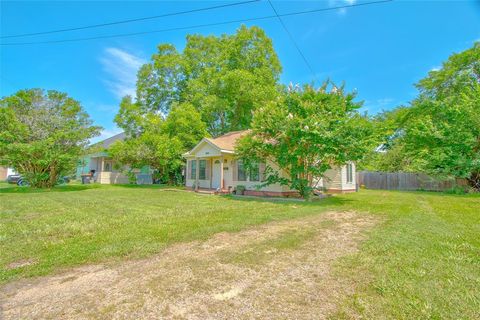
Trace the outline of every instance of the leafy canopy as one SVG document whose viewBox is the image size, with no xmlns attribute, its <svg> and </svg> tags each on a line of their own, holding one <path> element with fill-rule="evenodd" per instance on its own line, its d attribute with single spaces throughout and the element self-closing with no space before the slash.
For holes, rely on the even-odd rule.
<svg viewBox="0 0 480 320">
<path fill-rule="evenodd" d="M 84 112 L 79 102 L 70 97 L 65 93 L 54 91 L 46 91 L 39 89 L 32 89 L 28 90 L 21 90 L 10 96 L 0 100 L 0 164 L 12 167 L 21 174 L 35 187 L 53 187 L 60 176 L 70 174 L 75 167 L 77 160 L 87 145 L 90 138 L 99 134 L 100 127 L 93 126 L 88 114 Z"/>
<path fill-rule="evenodd" d="M 191 148 L 203 137 L 208 136 L 205 123 L 201 120 L 200 115 L 191 104 L 186 103 L 182 104 L 175 104 L 165 120 L 160 117 L 152 117 L 147 121 L 143 121 L 144 129 L 143 133 L 135 137 L 131 137 L 124 141 L 119 141 L 115 143 L 110 147 L 109 152 L 117 163 L 133 168 L 137 169 L 148 166 L 154 170 L 158 179 L 170 183 L 174 183 L 181 179 L 178 178 L 183 164 L 182 154 L 187 150 Z"/>
<path fill-rule="evenodd" d="M 416 85 L 420 91 L 419 95 L 408 108 L 402 108 L 401 112 L 395 112 L 396 135 L 388 137 L 393 141 L 388 146 L 387 151 L 382 157 L 383 163 L 390 158 L 397 157 L 402 166 L 401 170 L 412 171 L 422 171 L 439 176 L 450 176 L 470 179 L 471 185 L 480 190 L 480 43 L 476 43 L 473 47 L 463 52 L 451 56 L 443 65 L 441 69 L 431 72 Z"/>
<path fill-rule="evenodd" d="M 267 163 L 265 184 L 280 183 L 298 191 L 304 197 L 309 197 L 317 181 L 324 176 L 326 171 L 334 166 L 340 165 L 360 159 L 371 146 L 372 127 L 368 119 L 358 113 L 359 103 L 354 102 L 355 94 L 344 92 L 344 88 L 338 88 L 325 81 L 322 87 L 317 90 L 309 86 L 302 88 L 290 88 L 274 102 L 269 103 L 255 111 L 252 126 L 251 132 L 239 142 L 238 147 L 240 155 L 247 163 L 262 161 L 268 159 L 280 167 L 274 168 Z M 287 174 L 282 176 L 280 168 L 281 169 Z"/>
<path fill-rule="evenodd" d="M 128 96 L 122 100 L 116 122 L 131 135 L 137 135 L 144 131 L 146 118 L 158 116 L 165 117 L 175 105 L 191 104 L 200 114 L 201 118 L 207 125 L 208 132 L 215 136 L 229 131 L 245 129 L 249 127 L 252 117 L 252 113 L 257 107 L 275 98 L 281 69 L 281 65 L 273 48 L 272 42 L 260 28 L 241 26 L 234 35 L 213 36 L 189 35 L 184 50 L 180 53 L 172 44 L 161 44 L 149 63 L 142 66 L 138 73 L 136 95 L 138 99 L 134 102 Z"/>
</svg>

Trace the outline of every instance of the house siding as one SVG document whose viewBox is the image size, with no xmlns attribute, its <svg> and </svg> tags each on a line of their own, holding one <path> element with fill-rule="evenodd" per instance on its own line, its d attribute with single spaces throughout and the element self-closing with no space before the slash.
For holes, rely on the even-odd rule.
<svg viewBox="0 0 480 320">
<path fill-rule="evenodd" d="M 0 167 L 0 181 L 5 181 L 7 178 L 8 172 L 8 168 L 4 167 Z"/>
<path fill-rule="evenodd" d="M 233 190 L 239 185 L 244 185 L 249 194 L 259 191 L 279 193 L 286 192 L 294 192 L 287 187 L 289 186 L 282 186 L 278 184 L 274 184 L 260 188 L 257 187 L 262 183 L 259 181 L 241 181 L 236 180 L 235 173 L 237 172 L 236 168 L 237 164 L 233 155 L 224 155 L 220 157 L 213 157 L 209 159 L 213 164 L 215 160 L 224 160 L 224 190 Z M 195 179 L 191 179 L 190 173 L 191 167 L 190 161 L 195 161 L 194 157 L 187 157 L 186 183 L 186 187 L 191 188 L 195 185 Z M 205 180 L 199 180 L 199 188 L 211 188 L 210 178 Z M 271 162 L 267 163 L 276 169 L 279 168 Z M 259 173 L 262 177 L 263 173 Z M 203 160 L 201 157 L 199 160 Z"/>
<path fill-rule="evenodd" d="M 245 194 L 250 195 L 281 196 L 298 196 L 298 192 L 280 184 L 276 184 L 260 187 L 261 181 L 246 181 L 237 181 L 237 162 L 234 155 L 230 152 L 217 148 L 209 142 L 202 140 L 192 151 L 186 154 L 187 163 L 185 173 L 186 188 L 194 188 L 196 180 L 191 178 L 191 161 L 202 160 L 208 160 L 207 165 L 207 170 L 213 170 L 212 164 L 217 160 L 223 161 L 223 192 L 232 191 L 239 185 L 243 185 L 246 189 Z M 324 188 L 329 192 L 345 192 L 356 191 L 356 183 L 355 164 L 351 162 L 353 171 L 351 182 L 347 182 L 347 172 L 346 165 L 337 167 L 327 170 L 324 179 L 320 179 L 317 187 Z M 211 180 L 212 177 L 211 172 L 206 174 L 206 179 L 198 181 L 198 188 L 210 189 L 213 186 Z M 287 177 L 286 173 L 278 168 L 274 162 L 267 160 L 266 165 L 279 172 L 281 177 Z M 264 174 L 260 172 L 261 178 Z"/>
<path fill-rule="evenodd" d="M 101 172 L 98 174 L 97 181 L 101 184 L 129 184 L 129 180 L 127 176 L 121 173 L 117 172 Z"/>
<path fill-rule="evenodd" d="M 356 176 L 355 172 L 356 170 L 355 163 L 351 163 L 353 172 L 352 173 L 352 181 L 347 183 L 347 165 L 345 165 L 327 170 L 324 177 L 319 184 L 319 186 L 327 190 L 327 192 L 335 193 L 344 192 L 349 192 L 356 191 Z"/>
</svg>

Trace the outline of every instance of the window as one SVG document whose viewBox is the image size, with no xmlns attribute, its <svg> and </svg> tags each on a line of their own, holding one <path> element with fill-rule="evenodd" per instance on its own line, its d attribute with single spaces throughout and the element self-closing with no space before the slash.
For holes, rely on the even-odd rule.
<svg viewBox="0 0 480 320">
<path fill-rule="evenodd" d="M 245 168 L 243 162 L 244 161 L 238 160 L 237 163 L 237 181 L 246 181 L 246 175 Z"/>
<path fill-rule="evenodd" d="M 346 167 L 347 183 L 353 183 L 353 166 L 350 162 L 350 164 L 346 164 L 348 165 Z"/>
<path fill-rule="evenodd" d="M 238 160 L 237 163 L 237 181 L 260 181 L 260 171 L 259 164 L 257 163 L 252 163 L 250 167 L 248 170 L 242 160 Z"/>
<path fill-rule="evenodd" d="M 190 178 L 192 179 L 196 179 L 196 160 L 191 160 L 190 163 L 191 163 L 191 167 Z"/>
<path fill-rule="evenodd" d="M 249 174 L 249 180 L 252 181 L 260 181 L 260 176 L 259 167 L 258 163 L 252 163 Z"/>
<path fill-rule="evenodd" d="M 110 161 L 106 161 L 105 160 L 104 165 L 103 171 L 106 172 L 111 172 L 112 170 L 112 162 Z"/>
<path fill-rule="evenodd" d="M 199 160 L 199 180 L 206 180 L 206 160 Z"/>
</svg>

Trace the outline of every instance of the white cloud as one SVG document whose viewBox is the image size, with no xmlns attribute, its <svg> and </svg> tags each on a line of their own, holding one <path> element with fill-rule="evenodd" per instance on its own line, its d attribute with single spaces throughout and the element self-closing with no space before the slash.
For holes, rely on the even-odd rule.
<svg viewBox="0 0 480 320">
<path fill-rule="evenodd" d="M 439 71 L 441 68 L 441 66 L 436 66 L 432 68 L 431 67 L 430 71 Z"/>
<path fill-rule="evenodd" d="M 328 3 L 330 7 L 346 5 L 352 5 L 356 3 L 358 1 L 356 0 L 329 0 Z"/>
<path fill-rule="evenodd" d="M 356 4 L 357 0 L 329 0 L 329 6 L 332 7 L 336 7 L 348 5 L 352 5 Z M 347 8 L 340 8 L 339 10 L 338 8 L 337 14 L 342 16 L 346 14 L 347 12 Z"/>
<path fill-rule="evenodd" d="M 142 58 L 133 54 L 117 48 L 110 47 L 105 49 L 100 59 L 104 71 L 108 74 L 108 78 L 104 80 L 110 91 L 119 99 L 126 95 L 135 96 L 135 90 L 136 76 L 138 69 L 147 61 Z"/>
</svg>

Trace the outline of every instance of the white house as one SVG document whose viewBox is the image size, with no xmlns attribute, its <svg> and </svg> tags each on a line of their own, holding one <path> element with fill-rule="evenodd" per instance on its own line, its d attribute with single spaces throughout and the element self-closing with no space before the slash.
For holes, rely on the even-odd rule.
<svg viewBox="0 0 480 320">
<path fill-rule="evenodd" d="M 198 190 L 204 189 L 211 190 L 217 190 L 221 193 L 228 193 L 235 189 L 237 186 L 242 185 L 246 187 L 245 194 L 250 195 L 279 196 L 297 196 L 297 192 L 279 184 L 275 184 L 259 188 L 264 175 L 265 164 L 259 163 L 255 169 L 247 173 L 241 160 L 235 158 L 235 145 L 237 140 L 248 132 L 246 130 L 227 133 L 217 138 L 204 138 L 191 150 L 184 155 L 187 161 L 186 178 L 186 186 Z M 331 169 L 326 172 L 326 179 L 321 179 L 318 184 L 318 187 L 333 193 L 353 192 L 356 190 L 355 163 L 349 163 L 336 168 Z M 269 162 L 268 165 L 275 169 L 276 167 L 274 163 Z"/>
</svg>

